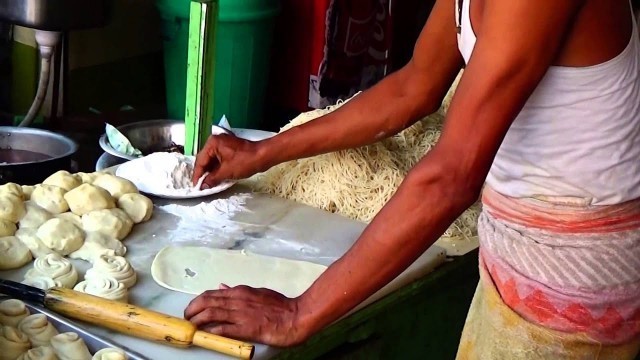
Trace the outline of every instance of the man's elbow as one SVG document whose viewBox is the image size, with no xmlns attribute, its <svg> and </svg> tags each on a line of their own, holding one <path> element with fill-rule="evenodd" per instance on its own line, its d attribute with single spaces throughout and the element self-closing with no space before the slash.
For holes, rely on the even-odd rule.
<svg viewBox="0 0 640 360">
<path fill-rule="evenodd" d="M 433 83 L 433 79 L 428 78 L 424 71 L 415 65 L 411 61 L 398 71 L 396 82 L 398 90 L 397 94 L 400 98 L 407 99 L 413 106 L 413 115 L 419 118 L 435 113 L 439 109 L 446 94 L 442 94 L 436 90 L 436 84 Z"/>
<path fill-rule="evenodd" d="M 484 177 L 479 174 L 472 174 L 460 168 L 458 163 L 451 161 L 443 161 L 434 159 L 434 161 L 430 161 L 421 166 L 414 168 L 406 177 L 405 182 L 410 186 L 423 189 L 422 193 L 429 193 L 436 197 L 438 202 L 441 206 L 446 204 L 450 208 L 452 212 L 461 213 L 474 204 L 479 199 L 484 183 Z"/>
</svg>

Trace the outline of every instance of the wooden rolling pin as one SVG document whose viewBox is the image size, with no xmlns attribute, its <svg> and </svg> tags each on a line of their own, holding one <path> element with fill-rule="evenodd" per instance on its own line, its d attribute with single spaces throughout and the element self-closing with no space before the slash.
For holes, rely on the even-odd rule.
<svg viewBox="0 0 640 360">
<path fill-rule="evenodd" d="M 52 288 L 45 291 L 26 285 L 0 279 L 0 292 L 15 298 L 38 303 L 55 312 L 69 317 L 136 337 L 155 341 L 182 348 L 196 346 L 243 359 L 252 359 L 254 352 L 254 345 L 200 331 L 188 321 L 128 304 L 113 301 L 68 289 L 62 288 Z"/>
</svg>

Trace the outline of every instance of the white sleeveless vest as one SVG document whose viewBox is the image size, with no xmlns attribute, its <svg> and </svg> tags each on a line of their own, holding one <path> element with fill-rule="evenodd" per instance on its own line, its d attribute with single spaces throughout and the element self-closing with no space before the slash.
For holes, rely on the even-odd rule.
<svg viewBox="0 0 640 360">
<path fill-rule="evenodd" d="M 633 32 L 627 47 L 616 57 L 602 64 L 583 68 L 551 67 L 546 74 L 510 128 L 498 152 L 487 178 L 487 184 L 500 193 L 516 198 L 529 197 L 545 199 L 562 197 L 568 200 L 586 205 L 609 205 L 623 202 L 640 197 L 640 45 L 636 22 L 633 18 Z M 460 33 L 458 37 L 459 49 L 467 64 L 471 57 L 477 40 L 471 25 L 469 10 L 471 0 L 464 0 L 461 11 Z"/>
</svg>

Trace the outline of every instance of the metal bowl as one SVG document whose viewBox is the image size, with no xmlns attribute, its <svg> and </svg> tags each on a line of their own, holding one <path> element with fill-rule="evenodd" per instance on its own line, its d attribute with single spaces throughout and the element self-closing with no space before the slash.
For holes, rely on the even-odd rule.
<svg viewBox="0 0 640 360">
<path fill-rule="evenodd" d="M 69 138 L 59 134 L 45 130 L 22 127 L 12 127 L 0 126 L 0 184 L 8 182 L 14 182 L 27 185 L 40 182 L 55 171 L 62 170 L 72 171 L 72 157 L 78 150 L 78 144 Z"/>
<path fill-rule="evenodd" d="M 185 138 L 185 125 L 183 121 L 169 120 L 148 120 L 125 125 L 117 128 L 122 134 L 128 138 L 132 145 L 144 154 L 146 154 L 159 148 L 169 147 L 173 145 L 179 145 L 184 146 Z M 125 154 L 114 149 L 110 144 L 105 133 L 100 138 L 99 143 L 102 149 L 106 152 L 114 156 L 125 159 L 130 160 L 136 159 L 138 157 Z M 216 134 L 225 133 L 231 133 L 222 127 L 212 125 L 212 133 Z"/>
<path fill-rule="evenodd" d="M 106 26 L 112 18 L 114 0 L 3 0 L 0 3 L 0 20 L 8 23 L 41 30 L 57 31 L 79 30 Z"/>
</svg>

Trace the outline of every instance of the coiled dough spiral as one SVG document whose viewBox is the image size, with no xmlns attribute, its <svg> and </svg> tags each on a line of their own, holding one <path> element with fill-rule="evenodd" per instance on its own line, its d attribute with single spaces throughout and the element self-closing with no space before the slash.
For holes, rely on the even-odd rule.
<svg viewBox="0 0 640 360">
<path fill-rule="evenodd" d="M 112 277 L 108 276 L 97 276 L 87 279 L 77 284 L 74 288 L 74 290 L 106 299 L 124 303 L 128 302 L 128 292 L 125 286 Z"/>
<path fill-rule="evenodd" d="M 92 268 L 88 270 L 85 276 L 86 281 L 98 276 L 108 276 L 112 277 L 124 285 L 127 289 L 135 285 L 137 278 L 136 272 L 130 264 L 123 256 L 100 255 L 96 260 Z"/>
<path fill-rule="evenodd" d="M 92 357 L 83 339 L 76 333 L 70 332 L 66 332 L 57 335 L 51 338 L 51 345 L 58 358 L 61 360 L 73 360 L 84 359 L 88 360 Z"/>
<path fill-rule="evenodd" d="M 0 303 L 0 325 L 4 325 L 13 327 L 17 328 L 20 322 L 25 318 L 30 315 L 30 312 L 23 301 L 13 299 L 9 299 L 4 301 Z"/>
<path fill-rule="evenodd" d="M 19 357 L 15 360 L 58 360 L 57 356 L 56 356 L 54 351 L 51 347 L 47 346 L 36 347 L 31 349 L 24 353 Z"/>
<path fill-rule="evenodd" d="M 39 258 L 34 261 L 34 267 L 25 273 L 25 279 L 30 279 L 36 277 L 48 277 L 60 283 L 64 288 L 73 288 L 78 281 L 78 272 L 68 259 L 64 258 L 58 254 L 53 253 Z"/>
<path fill-rule="evenodd" d="M 41 346 L 34 348 L 21 355 L 15 360 L 58 360 L 58 358 L 52 347 L 48 346 Z"/>
<path fill-rule="evenodd" d="M 47 316 L 43 314 L 33 314 L 23 319 L 17 328 L 24 333 L 29 339 L 33 347 L 48 346 L 52 337 L 58 334 L 58 332 L 52 324 L 48 320 Z"/>
<path fill-rule="evenodd" d="M 106 348 L 100 350 L 94 354 L 92 360 L 128 360 L 128 357 L 124 351 L 120 349 L 112 348 Z"/>
<path fill-rule="evenodd" d="M 63 287 L 61 283 L 49 277 L 45 276 L 36 276 L 31 278 L 23 280 L 22 283 L 23 284 L 38 288 L 42 290 L 47 290 L 54 287 Z"/>
<path fill-rule="evenodd" d="M 2 326 L 0 329 L 0 360 L 11 360 L 16 359 L 28 350 L 30 349 L 31 345 L 27 336 L 17 329 L 10 326 Z"/>
</svg>

